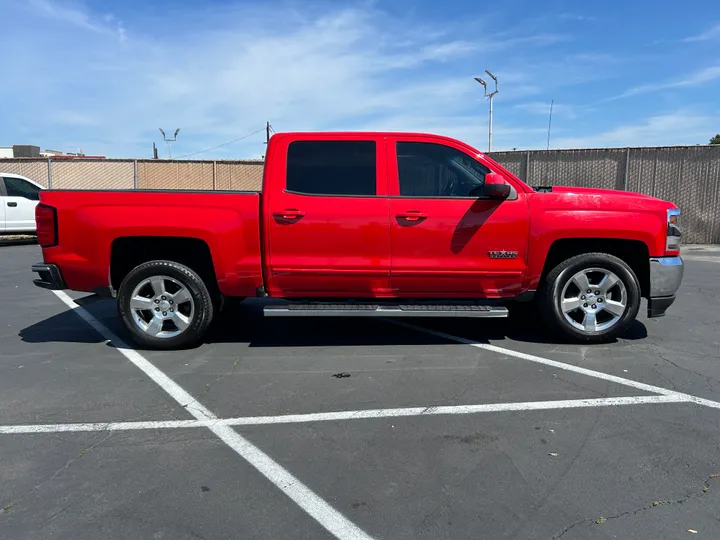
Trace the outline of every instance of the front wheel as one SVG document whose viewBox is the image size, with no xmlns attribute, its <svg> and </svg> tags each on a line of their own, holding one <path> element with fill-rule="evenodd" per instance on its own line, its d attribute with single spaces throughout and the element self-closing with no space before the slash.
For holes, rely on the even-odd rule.
<svg viewBox="0 0 720 540">
<path fill-rule="evenodd" d="M 158 260 L 148 262 L 138 266 L 125 277 L 118 291 L 118 306 L 120 317 L 136 342 L 145 347 L 156 349 L 175 349 L 195 345 L 201 340 L 213 319 L 214 311 L 212 299 L 207 287 L 198 274 L 188 267 L 173 261 Z"/>
<path fill-rule="evenodd" d="M 631 268 L 622 260 L 609 254 L 601 253 L 590 253 L 575 256 L 561 263 L 550 271 L 540 292 L 539 304 L 545 320 L 551 328 L 559 333 L 579 341 L 590 342 L 602 342 L 610 340 L 623 333 L 636 319 L 641 300 L 640 286 L 637 277 Z"/>
</svg>

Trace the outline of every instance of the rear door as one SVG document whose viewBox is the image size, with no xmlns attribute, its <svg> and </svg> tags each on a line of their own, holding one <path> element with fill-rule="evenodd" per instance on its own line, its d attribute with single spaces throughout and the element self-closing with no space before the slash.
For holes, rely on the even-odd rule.
<svg viewBox="0 0 720 540">
<path fill-rule="evenodd" d="M 300 138 L 279 139 L 271 180 L 266 179 L 266 202 L 263 216 L 268 237 L 268 255 L 269 265 L 268 288 L 271 295 L 286 297 L 380 297 L 389 295 L 390 253 L 390 225 L 387 192 L 387 176 L 384 158 L 384 138 L 356 135 L 319 137 L 315 135 L 307 140 Z"/>
<path fill-rule="evenodd" d="M 41 188 L 24 179 L 15 177 L 5 176 L 3 178 L 5 190 L 4 202 L 5 216 L 5 232 L 30 232 L 35 231 L 36 227 L 35 220 L 35 208 L 39 201 L 39 193 Z"/>
<path fill-rule="evenodd" d="M 4 183 L 2 177 L 0 177 L 0 233 L 5 232 L 6 209 L 5 192 L 5 188 Z"/>
<path fill-rule="evenodd" d="M 512 296 L 519 291 L 525 273 L 528 238 L 529 213 L 524 192 L 515 185 L 508 200 L 489 200 L 469 193 L 484 183 L 484 177 L 492 169 L 463 145 L 450 141 L 388 138 L 389 187 L 392 240 L 391 288 L 400 297 L 475 298 Z"/>
</svg>

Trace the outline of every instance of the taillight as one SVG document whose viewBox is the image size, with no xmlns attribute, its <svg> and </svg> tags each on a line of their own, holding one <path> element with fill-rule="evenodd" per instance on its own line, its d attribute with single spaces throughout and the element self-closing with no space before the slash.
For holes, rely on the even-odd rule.
<svg viewBox="0 0 720 540">
<path fill-rule="evenodd" d="M 57 217 L 56 208 L 42 204 L 37 204 L 35 211 L 35 218 L 36 222 L 38 243 L 44 248 L 52 247 L 58 244 L 57 225 Z"/>
<path fill-rule="evenodd" d="M 666 254 L 678 254 L 680 251 L 681 236 L 680 215 L 680 209 L 675 208 L 667 210 L 667 222 L 666 245 Z"/>
</svg>

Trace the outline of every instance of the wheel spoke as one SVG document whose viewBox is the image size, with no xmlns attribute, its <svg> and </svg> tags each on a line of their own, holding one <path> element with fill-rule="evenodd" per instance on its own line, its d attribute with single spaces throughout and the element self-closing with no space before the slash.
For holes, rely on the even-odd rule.
<svg viewBox="0 0 720 540">
<path fill-rule="evenodd" d="M 172 339 L 187 331 L 195 319 L 195 303 L 192 293 L 186 284 L 175 278 L 165 274 L 159 273 L 139 281 L 129 296 L 129 315 L 136 327 L 146 335 L 162 340 Z M 173 324 L 165 324 L 165 321 L 172 321 Z"/>
<path fill-rule="evenodd" d="M 179 305 L 192 299 L 188 290 L 184 287 L 179 290 L 173 295 L 171 297 L 175 303 L 175 304 Z"/>
<path fill-rule="evenodd" d="M 581 300 L 578 298 L 564 298 L 561 302 L 561 308 L 564 313 L 568 313 L 573 311 L 581 306 Z"/>
<path fill-rule="evenodd" d="M 598 286 L 598 289 L 604 294 L 605 294 L 618 283 L 619 279 L 616 275 L 611 273 L 605 275 Z"/>
<path fill-rule="evenodd" d="M 597 331 L 597 321 L 595 313 L 585 313 L 583 320 L 583 326 L 586 331 Z"/>
<path fill-rule="evenodd" d="M 573 283 L 579 288 L 581 293 L 583 293 L 590 288 L 589 280 L 585 273 L 580 273 L 573 277 Z"/>
<path fill-rule="evenodd" d="M 155 295 L 157 296 L 166 293 L 164 279 L 158 276 L 153 276 L 155 277 L 150 278 L 150 282 Z"/>
<path fill-rule="evenodd" d="M 134 310 L 152 310 L 154 305 L 153 301 L 149 298 L 147 298 L 140 296 L 134 296 L 130 301 L 130 308 Z"/>
<path fill-rule="evenodd" d="M 163 326 L 163 319 L 157 317 L 153 317 L 149 322 L 146 329 L 146 333 L 153 336 L 157 336 L 162 330 Z"/>
<path fill-rule="evenodd" d="M 608 312 L 618 317 L 622 316 L 625 310 L 625 305 L 619 302 L 614 301 L 610 300 L 606 300 L 606 301 L 603 305 L 603 309 Z"/>
<path fill-rule="evenodd" d="M 171 319 L 179 331 L 183 331 L 187 328 L 190 323 L 190 319 L 187 317 L 176 311 L 172 315 Z"/>
</svg>

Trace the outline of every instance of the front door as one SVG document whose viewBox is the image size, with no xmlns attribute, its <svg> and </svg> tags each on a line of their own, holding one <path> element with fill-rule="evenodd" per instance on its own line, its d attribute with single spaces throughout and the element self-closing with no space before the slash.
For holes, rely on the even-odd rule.
<svg viewBox="0 0 720 540">
<path fill-rule="evenodd" d="M 268 288 L 272 295 L 284 297 L 316 297 L 344 295 L 348 297 L 381 297 L 389 295 L 390 253 L 390 225 L 387 192 L 386 168 L 380 158 L 384 153 L 384 138 L 360 138 L 350 135 L 344 139 L 312 140 L 293 140 L 288 143 L 279 138 L 275 151 L 281 156 L 287 156 L 287 163 L 280 163 L 283 157 L 272 163 L 268 173 L 279 176 L 266 179 L 267 198 L 264 211 L 269 242 L 268 249 L 269 265 Z"/>
<path fill-rule="evenodd" d="M 35 207 L 38 205 L 40 188 L 24 179 L 7 176 L 3 178 L 5 189 L 4 203 L 5 217 L 5 231 L 30 232 L 36 230 L 35 217 Z"/>
<path fill-rule="evenodd" d="M 514 186 L 510 198 L 503 200 L 489 200 L 470 193 L 484 183 L 484 176 L 492 170 L 462 145 L 397 138 L 388 141 L 388 159 L 391 164 L 388 178 L 392 234 L 391 255 L 391 288 L 400 297 L 487 298 L 513 296 L 519 292 L 525 274 L 529 213 L 524 192 Z"/>
</svg>

